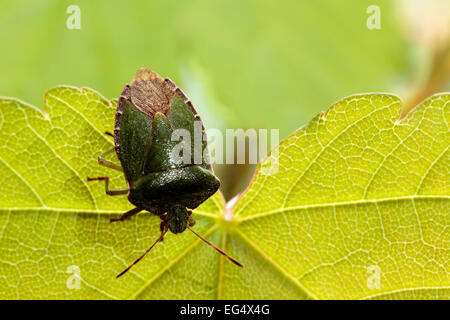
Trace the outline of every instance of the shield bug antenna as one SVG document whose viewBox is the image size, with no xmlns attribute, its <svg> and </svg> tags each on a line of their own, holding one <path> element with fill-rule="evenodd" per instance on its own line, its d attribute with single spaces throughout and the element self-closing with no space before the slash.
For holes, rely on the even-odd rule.
<svg viewBox="0 0 450 320">
<path fill-rule="evenodd" d="M 243 265 L 233 258 L 217 247 L 207 240 L 201 236 L 190 227 L 188 225 L 187 229 L 188 229 L 195 235 L 207 244 L 212 247 L 217 251 L 224 256 L 229 260 L 238 266 L 242 268 L 243 266 Z"/>
<path fill-rule="evenodd" d="M 125 274 L 127 272 L 135 265 L 145 257 L 158 242 L 162 242 L 166 233 L 168 229 L 167 227 L 162 227 L 163 230 L 160 236 L 145 252 L 122 272 L 115 277 L 118 278 Z M 195 235 L 200 239 L 213 248 L 228 259 L 229 260 L 238 266 L 242 268 L 244 266 L 243 265 L 220 249 L 210 242 L 201 236 L 195 231 L 190 227 L 188 225 L 187 229 L 188 229 Z"/>
<path fill-rule="evenodd" d="M 116 276 L 116 279 L 120 277 L 127 272 L 136 264 L 145 257 L 146 254 L 151 251 L 151 250 L 158 242 L 163 241 L 165 233 L 167 232 L 167 228 L 166 230 L 164 230 L 160 236 L 145 252 L 122 272 Z"/>
</svg>

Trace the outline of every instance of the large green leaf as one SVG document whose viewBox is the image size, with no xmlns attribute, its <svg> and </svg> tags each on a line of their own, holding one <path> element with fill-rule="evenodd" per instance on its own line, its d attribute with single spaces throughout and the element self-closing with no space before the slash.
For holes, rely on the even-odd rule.
<svg viewBox="0 0 450 320">
<path fill-rule="evenodd" d="M 45 99 L 46 116 L 38 110 L 15 99 L 1 99 L 0 106 L 0 273 L 0 298 L 158 298 L 169 297 L 214 298 L 217 294 L 217 271 L 219 262 L 213 249 L 207 250 L 198 258 L 204 248 L 195 246 L 200 242 L 192 234 L 168 235 L 163 245 L 158 245 L 144 263 L 139 264 L 125 277 L 115 281 L 115 276 L 143 252 L 159 236 L 159 218 L 149 214 L 141 214 L 135 219 L 121 223 L 110 224 L 109 220 L 113 214 L 120 214 L 131 208 L 125 197 L 109 197 L 105 195 L 103 183 L 88 183 L 85 177 L 108 176 L 112 177 L 113 188 L 125 187 L 125 182 L 122 174 L 99 166 L 96 159 L 99 154 L 111 148 L 114 142 L 103 133 L 112 130 L 115 105 L 90 89 L 80 89 L 69 87 L 58 87 L 47 92 Z M 218 229 L 214 222 L 217 215 L 223 211 L 223 200 L 217 194 L 196 211 L 197 231 L 206 236 Z M 66 284 L 71 274 L 66 271 L 72 266 L 79 267 L 81 279 L 80 289 L 68 289 Z M 205 266 L 201 269 L 187 267 L 188 265 Z M 185 279 L 180 284 L 170 279 Z M 212 233 L 213 240 L 218 237 Z M 170 286 L 176 285 L 176 290 Z"/>
<path fill-rule="evenodd" d="M 249 189 L 238 202 L 234 212 L 236 219 L 240 221 L 238 233 L 247 245 L 231 252 L 239 257 L 252 248 L 266 261 L 297 286 L 297 291 L 313 298 L 450 298 L 450 178 L 448 169 L 450 165 L 449 142 L 450 94 L 435 95 L 425 101 L 406 119 L 398 121 L 401 102 L 396 96 L 381 94 L 367 94 L 348 97 L 338 102 L 288 138 L 279 146 L 279 172 L 273 175 L 257 174 Z M 367 284 L 375 269 L 380 277 L 379 288 Z M 261 167 L 270 166 L 272 156 Z M 244 261 L 251 267 L 257 263 Z M 242 280 L 249 276 L 241 273 Z"/>
<path fill-rule="evenodd" d="M 443 94 L 432 97 L 419 106 L 404 120 L 398 121 L 401 101 L 390 95 L 357 95 L 342 100 L 281 143 L 279 150 L 279 170 L 271 175 L 260 171 L 274 162 L 277 149 L 260 167 L 252 184 L 234 207 L 225 207 L 222 197 L 218 193 L 195 211 L 196 230 L 237 258 L 245 267 L 241 269 L 230 263 L 188 232 L 178 235 L 169 235 L 140 263 L 117 281 L 114 276 L 141 254 L 159 236 L 159 219 L 151 214 L 140 214 L 127 222 L 110 224 L 109 218 L 131 208 L 126 198 L 105 196 L 103 183 L 86 181 L 87 176 L 111 176 L 113 189 L 123 187 L 125 183 L 121 174 L 98 165 L 95 157 L 112 146 L 112 141 L 102 133 L 112 129 L 115 104 L 89 89 L 58 86 L 46 93 L 45 113 L 16 99 L 0 98 L 0 298 L 199 298 L 249 299 L 356 298 L 450 298 L 450 262 L 449 151 L 450 94 Z M 81 280 L 79 289 L 66 286 L 74 266 L 79 269 Z M 367 285 L 374 266 L 380 271 L 379 289 Z"/>
</svg>

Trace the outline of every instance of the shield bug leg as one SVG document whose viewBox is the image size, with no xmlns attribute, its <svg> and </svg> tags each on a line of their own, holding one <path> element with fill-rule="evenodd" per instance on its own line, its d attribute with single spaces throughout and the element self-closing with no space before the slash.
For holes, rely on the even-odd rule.
<svg viewBox="0 0 450 320">
<path fill-rule="evenodd" d="M 123 221 L 129 219 L 133 216 L 142 211 L 144 209 L 140 208 L 136 207 L 136 208 L 130 210 L 126 212 L 119 218 L 111 218 L 110 221 L 111 222 Z"/>
<path fill-rule="evenodd" d="M 98 162 L 99 164 L 109 168 L 117 170 L 123 172 L 123 171 L 122 167 L 116 164 L 111 161 L 105 159 L 104 157 L 109 154 L 115 151 L 115 148 L 111 148 L 111 149 L 105 152 L 98 157 Z"/>
<path fill-rule="evenodd" d="M 106 131 L 105 130 L 105 135 L 107 135 L 113 138 L 115 138 L 114 134 L 110 133 L 112 132 Z"/>
<path fill-rule="evenodd" d="M 111 196 L 122 195 L 126 194 L 130 191 L 128 189 L 124 189 L 112 190 L 109 189 L 109 177 L 103 177 L 89 178 L 88 176 L 87 181 L 105 181 L 105 193 Z"/>
</svg>

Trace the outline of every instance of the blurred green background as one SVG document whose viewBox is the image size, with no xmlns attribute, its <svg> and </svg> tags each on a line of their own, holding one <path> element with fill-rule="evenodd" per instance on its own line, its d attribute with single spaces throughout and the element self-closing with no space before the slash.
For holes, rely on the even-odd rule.
<svg viewBox="0 0 450 320">
<path fill-rule="evenodd" d="M 51 87 L 62 84 L 91 87 L 109 98 L 118 97 L 125 83 L 129 82 L 137 68 L 149 67 L 175 81 L 188 95 L 201 115 L 207 128 L 279 128 L 281 139 L 306 123 L 314 116 L 342 97 L 355 93 L 380 91 L 400 94 L 409 105 L 434 92 L 447 90 L 449 86 L 448 43 L 450 0 L 425 1 L 323 0 L 316 1 L 208 0 L 176 1 L 36 0 L 2 1 L 0 5 L 0 95 L 16 97 L 42 108 L 44 92 Z M 244 188 L 250 178 L 253 167 L 244 165 L 222 166 L 215 168 L 223 181 L 223 191 L 229 199 Z M 76 5 L 80 8 L 81 28 L 72 30 L 66 27 L 68 5 Z M 380 7 L 381 29 L 370 30 L 365 23 L 371 14 L 365 12 L 371 4 Z"/>
</svg>

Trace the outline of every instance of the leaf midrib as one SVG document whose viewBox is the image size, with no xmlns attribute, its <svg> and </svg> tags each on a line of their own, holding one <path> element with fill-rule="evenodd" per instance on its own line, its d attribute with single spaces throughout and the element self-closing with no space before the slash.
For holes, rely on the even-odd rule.
<svg viewBox="0 0 450 320">
<path fill-rule="evenodd" d="M 450 196 L 442 195 L 414 195 L 410 196 L 402 196 L 389 198 L 369 199 L 346 201 L 329 203 L 311 204 L 302 205 L 271 210 L 269 211 L 257 213 L 250 216 L 234 216 L 236 222 L 241 222 L 246 221 L 279 213 L 283 213 L 287 211 L 302 210 L 318 208 L 331 208 L 341 206 L 347 206 L 365 204 L 378 204 L 384 202 L 414 200 L 428 199 L 443 200 L 450 200 Z"/>
<path fill-rule="evenodd" d="M 281 273 L 282 275 L 292 283 L 307 296 L 312 299 L 318 300 L 319 298 L 302 284 L 302 283 L 288 272 L 280 265 L 269 255 L 264 251 L 254 242 L 248 237 L 240 230 L 238 228 L 237 233 L 250 247 L 251 247 L 265 260 Z"/>
</svg>

